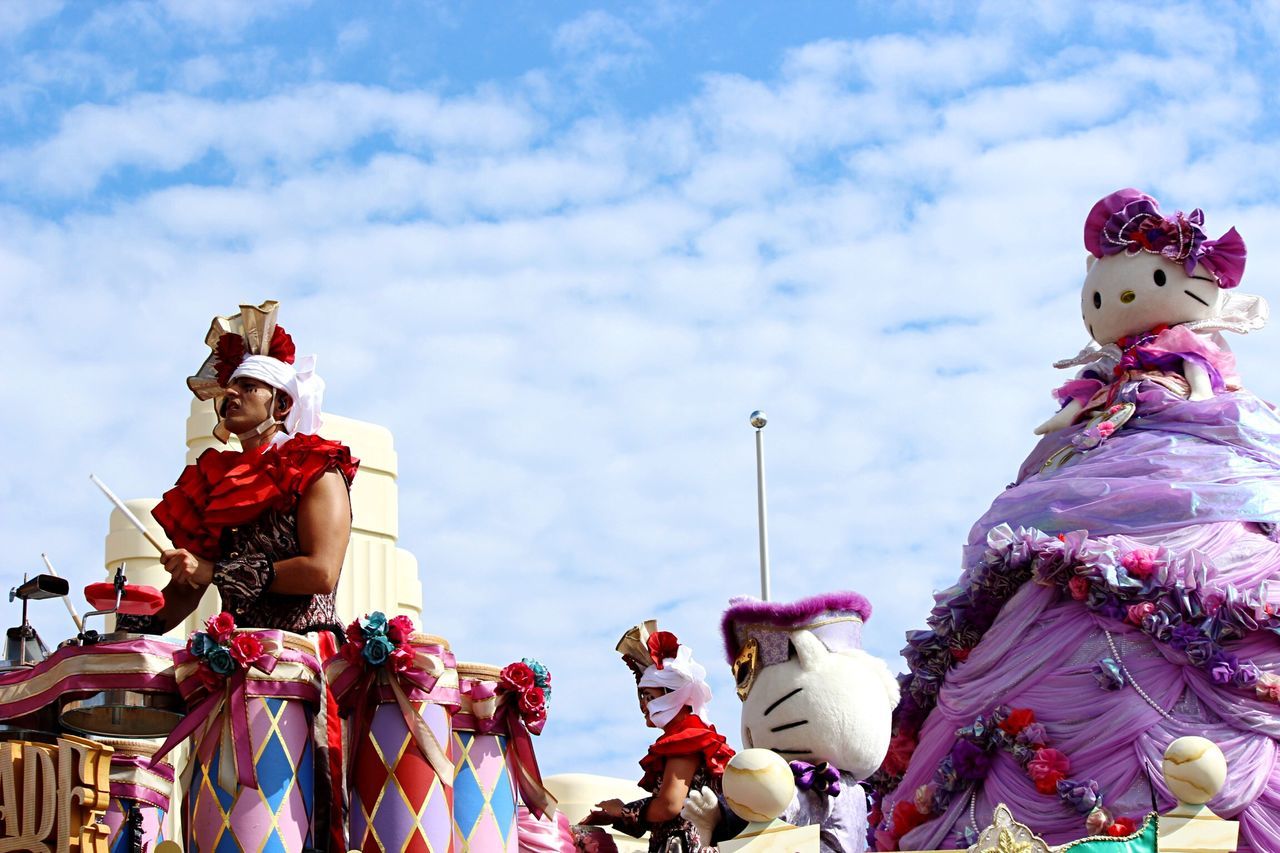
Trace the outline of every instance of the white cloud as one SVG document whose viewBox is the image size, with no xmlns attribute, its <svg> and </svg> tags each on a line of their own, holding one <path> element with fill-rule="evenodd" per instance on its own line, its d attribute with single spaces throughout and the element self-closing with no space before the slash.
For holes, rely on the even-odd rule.
<svg viewBox="0 0 1280 853">
<path fill-rule="evenodd" d="M 9 40 L 20 36 L 34 26 L 56 15 L 63 8 L 64 0 L 0 0 L 0 40 Z"/>
<path fill-rule="evenodd" d="M 169 91 L 73 107 L 45 139 L 8 147 L 3 187 L 31 203 L 0 208 L 0 353 L 5 365 L 0 433 L 14 453 L 0 488 L 0 533 L 14 555 L 49 550 L 78 582 L 94 576 L 106 512 L 83 478 L 94 469 L 125 494 L 157 494 L 176 476 L 187 397 L 182 378 L 200 362 L 204 324 L 239 301 L 278 297 L 301 350 L 319 352 L 331 411 L 389 425 L 400 453 L 401 541 L 422 563 L 429 627 L 467 658 L 501 662 L 533 654 L 557 672 L 552 724 L 539 746 L 546 769 L 631 773 L 646 739 L 611 647 L 627 624 L 655 613 L 691 641 L 714 676 L 716 724 L 735 733 L 736 705 L 718 650 L 716 616 L 730 594 L 755 590 L 754 471 L 749 411 L 767 408 L 775 593 L 782 599 L 843 587 L 867 592 L 877 609 L 866 638 L 874 651 L 894 660 L 904 630 L 923 622 L 931 590 L 954 581 L 967 528 L 1011 477 L 1059 379 L 1048 363 L 1079 348 L 1080 221 L 1095 199 L 1123 184 L 1147 187 L 1176 207 L 1205 206 L 1211 232 L 1236 224 L 1256 248 L 1244 287 L 1264 291 L 1280 269 L 1264 238 L 1280 227 L 1275 181 L 1255 168 L 1275 157 L 1274 109 L 1255 73 L 1238 65 L 1043 43 L 990 17 L 962 32 L 814 42 L 779 57 L 778 75 L 713 74 L 693 94 L 631 119 L 618 111 L 564 120 L 564 67 L 487 89 L 444 95 L 352 84 L 276 85 L 261 97 L 222 101 Z M 559 34 L 566 66 L 601 49 L 647 50 L 631 23 L 596 15 Z M 1266 397 L 1280 393 L 1266 366 L 1280 351 L 1266 332 L 1238 347 L 1246 381 Z M 232 175 L 196 186 L 183 172 L 209 157 L 230 165 Z M 185 80 L 217 84 L 219 53 Z M 1044 30 L 1092 25 L 1045 10 Z M 124 195 L 102 188 L 111 177 L 140 175 Z M 42 613 L 48 637 L 66 633 L 57 613 Z"/>
</svg>

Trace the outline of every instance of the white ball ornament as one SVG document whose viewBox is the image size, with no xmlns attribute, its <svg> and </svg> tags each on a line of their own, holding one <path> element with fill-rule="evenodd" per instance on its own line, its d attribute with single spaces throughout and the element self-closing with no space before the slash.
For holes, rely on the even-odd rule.
<svg viewBox="0 0 1280 853">
<path fill-rule="evenodd" d="M 1174 740 L 1165 751 L 1162 767 L 1162 771 L 1169 790 L 1181 802 L 1193 805 L 1204 804 L 1214 797 L 1225 783 L 1227 767 L 1225 757 L 1218 746 L 1204 737 L 1188 736 Z"/>
<path fill-rule="evenodd" d="M 723 776 L 723 792 L 726 802 L 737 815 L 750 822 L 769 822 L 782 814 L 795 796 L 794 777 L 786 760 L 772 750 L 755 748 L 740 751 L 729 761 Z"/>
</svg>

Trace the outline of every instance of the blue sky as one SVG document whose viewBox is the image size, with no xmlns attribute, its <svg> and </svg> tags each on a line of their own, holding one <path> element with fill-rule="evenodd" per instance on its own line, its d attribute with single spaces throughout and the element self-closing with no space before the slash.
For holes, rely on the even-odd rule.
<svg viewBox="0 0 1280 853">
<path fill-rule="evenodd" d="M 330 411 L 391 427 L 400 453 L 401 541 L 422 563 L 427 629 L 448 637 L 464 658 L 501 662 L 533 654 L 556 671 L 556 699 L 541 751 L 547 768 L 631 775 L 648 739 L 612 643 L 628 624 L 655 615 L 690 641 L 714 675 L 714 721 L 736 738 L 737 708 L 715 634 L 727 597 L 757 589 L 751 410 L 767 409 L 775 596 L 785 599 L 844 587 L 862 591 L 877 607 L 866 642 L 896 665 L 903 632 L 922 623 L 933 591 L 952 582 L 967 529 L 1014 473 L 1060 379 L 1049 365 L 1085 344 L 1078 313 L 1084 215 L 1096 199 L 1124 185 L 1151 191 L 1170 209 L 1204 207 L 1211 237 L 1235 224 L 1252 249 L 1242 290 L 1274 296 L 1280 219 L 1276 4 L 852 3 L 365 3 L 228 0 L 93 3 L 0 0 L 0 439 L 9 450 L 0 492 L 5 584 L 36 568 L 42 550 L 79 579 L 97 578 L 107 513 L 84 475 L 95 470 L 126 495 L 158 495 L 177 475 L 188 395 L 182 380 L 199 364 L 209 317 L 274 297 L 302 352 L 318 352 Z M 1233 340 L 1246 383 L 1267 399 L 1280 398 L 1275 334 Z M 47 637 L 67 630 L 47 613 Z"/>
</svg>

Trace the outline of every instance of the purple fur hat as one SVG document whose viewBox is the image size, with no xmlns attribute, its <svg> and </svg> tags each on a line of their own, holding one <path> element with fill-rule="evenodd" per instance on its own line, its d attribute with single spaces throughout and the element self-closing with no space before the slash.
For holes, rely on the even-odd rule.
<svg viewBox="0 0 1280 853">
<path fill-rule="evenodd" d="M 811 630 L 833 651 L 850 648 L 861 649 L 861 625 L 870 618 L 872 607 L 864 596 L 851 590 L 818 595 L 789 603 L 768 602 L 746 596 L 733 597 L 722 619 L 722 631 L 728 663 L 733 665 L 749 639 L 755 639 L 763 650 L 764 666 L 787 660 L 788 632 L 802 628 Z"/>
</svg>

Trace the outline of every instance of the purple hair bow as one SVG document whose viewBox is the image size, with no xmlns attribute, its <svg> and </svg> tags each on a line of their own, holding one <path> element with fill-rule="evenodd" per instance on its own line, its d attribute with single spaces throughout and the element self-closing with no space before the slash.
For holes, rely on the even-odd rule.
<svg viewBox="0 0 1280 853">
<path fill-rule="evenodd" d="M 1171 217 L 1163 217 L 1155 199 L 1135 189 L 1127 188 L 1115 192 L 1098 201 L 1090 211 L 1084 227 L 1084 244 L 1090 253 L 1099 258 L 1123 252 L 1130 255 L 1143 251 L 1158 254 L 1182 265 L 1189 276 L 1199 263 L 1214 277 L 1220 288 L 1233 288 L 1239 284 L 1244 272 L 1247 253 L 1245 243 L 1234 227 L 1216 240 L 1209 240 L 1202 228 L 1204 219 L 1202 211 L 1197 209 L 1188 214 L 1177 212 Z"/>
<path fill-rule="evenodd" d="M 796 788 L 803 791 L 812 790 L 817 793 L 835 797 L 839 795 L 841 791 L 840 772 L 827 762 L 822 762 L 816 765 L 799 760 L 788 762 L 795 778 Z"/>
</svg>

